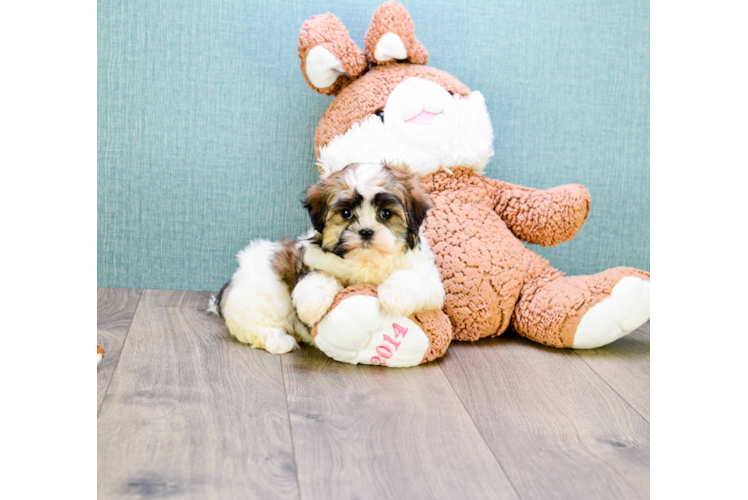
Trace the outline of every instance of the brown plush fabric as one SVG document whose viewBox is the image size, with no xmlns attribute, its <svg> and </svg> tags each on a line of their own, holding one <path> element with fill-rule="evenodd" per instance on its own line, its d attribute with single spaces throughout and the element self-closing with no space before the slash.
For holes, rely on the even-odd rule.
<svg viewBox="0 0 748 500">
<path fill-rule="evenodd" d="M 452 327 L 449 318 L 442 310 L 420 311 L 410 316 L 410 319 L 420 326 L 429 338 L 429 347 L 420 364 L 432 361 L 444 355 L 452 339 Z"/>
<path fill-rule="evenodd" d="M 515 235 L 523 241 L 544 246 L 553 246 L 572 239 L 585 222 L 590 210 L 590 194 L 583 186 L 574 184 L 558 186 L 547 190 L 539 190 L 486 179 L 486 181 L 494 185 L 497 196 L 495 210 Z"/>
<path fill-rule="evenodd" d="M 409 318 L 420 326 L 429 339 L 429 347 L 420 364 L 428 362 L 444 355 L 452 339 L 452 328 L 449 319 L 442 310 L 435 310 L 431 311 L 423 311 L 413 314 Z M 353 296 L 362 295 L 374 297 L 378 297 L 377 292 L 377 287 L 373 285 L 357 285 L 348 287 L 337 294 L 330 308 L 328 309 L 328 313 L 338 306 L 342 301 Z M 314 325 L 311 332 L 312 338 L 316 338 L 317 334 L 317 325 Z"/>
<path fill-rule="evenodd" d="M 383 109 L 389 95 L 396 86 L 408 77 L 416 77 L 435 82 L 454 94 L 467 96 L 470 90 L 453 76 L 443 71 L 430 67 L 401 63 L 396 65 L 384 66 L 376 66 L 342 90 L 332 102 L 320 121 L 315 134 L 315 146 L 318 157 L 320 152 L 320 148 L 330 142 L 333 138 L 346 132 L 353 124 L 358 123 L 378 111 Z"/>
<path fill-rule="evenodd" d="M 516 305 L 512 325 L 517 332 L 533 341 L 552 347 L 563 348 L 573 347 L 574 334 L 583 315 L 593 306 L 610 295 L 612 289 L 623 277 L 634 276 L 649 281 L 650 277 L 649 273 L 635 269 L 623 267 L 613 268 L 593 275 L 583 276 L 567 276 L 552 268 L 548 261 L 527 250 L 532 260 L 527 279 L 522 289 L 520 299 Z"/>
<path fill-rule="evenodd" d="M 474 340 L 503 333 L 509 327 L 518 299 L 528 289 L 523 287 L 528 277 L 549 278 L 563 275 L 532 251 L 527 249 L 518 238 L 535 243 L 553 245 L 573 238 L 587 217 L 590 197 L 586 189 L 577 185 L 562 186 L 546 190 L 529 189 L 485 178 L 472 169 L 456 168 L 449 173 L 443 171 L 424 177 L 421 182 L 430 193 L 435 206 L 429 213 L 424 226 L 425 234 L 431 243 L 446 291 L 444 310 L 451 319 L 456 340 Z M 545 263 L 540 270 L 536 269 L 540 261 Z M 519 313 L 532 311 L 524 308 Z"/>
<path fill-rule="evenodd" d="M 335 95 L 368 67 L 368 62 L 363 52 L 351 39 L 348 32 L 339 19 L 331 13 L 314 16 L 303 24 L 299 34 L 298 49 L 301 71 L 309 87 L 316 92 L 327 95 Z M 332 86 L 322 89 L 315 87 L 309 79 L 306 73 L 306 58 L 310 50 L 321 44 L 341 61 L 343 69 L 351 76 L 339 76 Z"/>
<path fill-rule="evenodd" d="M 442 276 L 446 294 L 443 310 L 452 320 L 454 340 L 471 341 L 502 333 L 508 326 L 525 277 L 524 255 L 525 247 L 512 233 L 494 210 L 496 195 L 495 186 L 473 170 L 465 168 L 454 168 L 451 174 L 442 171 L 422 178 L 422 185 L 430 191 L 434 207 L 429 213 L 424 224 L 424 233 L 429 240 Z"/>
<path fill-rule="evenodd" d="M 388 32 L 398 35 L 402 41 L 407 53 L 407 61 L 417 64 L 426 64 L 428 60 L 428 52 L 415 36 L 414 24 L 405 8 L 399 2 L 388 1 L 376 9 L 364 39 L 364 44 L 367 56 L 372 63 L 380 65 L 396 64 L 400 61 L 394 60 L 383 62 L 377 61 L 374 55 L 377 44 L 382 36 Z"/>
</svg>

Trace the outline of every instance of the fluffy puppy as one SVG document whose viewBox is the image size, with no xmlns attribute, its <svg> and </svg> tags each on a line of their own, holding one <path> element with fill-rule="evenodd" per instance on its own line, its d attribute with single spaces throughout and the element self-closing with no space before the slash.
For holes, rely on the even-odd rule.
<svg viewBox="0 0 748 500">
<path fill-rule="evenodd" d="M 346 286 L 360 284 L 377 284 L 380 305 L 395 315 L 404 316 L 423 310 L 442 308 L 444 293 L 441 278 L 428 244 L 419 229 L 431 205 L 427 194 L 420 186 L 418 179 L 403 168 L 379 163 L 354 163 L 332 174 L 307 190 L 304 205 L 310 214 L 313 230 L 304 237 L 276 242 L 256 240 L 238 254 L 239 268 L 231 279 L 211 301 L 209 311 L 224 317 L 232 335 L 241 341 L 276 354 L 288 352 L 298 346 L 297 341 L 313 343 L 308 330 L 321 319 L 330 307 L 336 294 Z"/>
</svg>

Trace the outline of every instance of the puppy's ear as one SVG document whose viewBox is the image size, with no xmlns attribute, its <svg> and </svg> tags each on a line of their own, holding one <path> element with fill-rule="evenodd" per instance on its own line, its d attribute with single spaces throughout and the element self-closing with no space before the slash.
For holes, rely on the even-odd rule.
<svg viewBox="0 0 748 500">
<path fill-rule="evenodd" d="M 419 239 L 418 234 L 421 226 L 426 216 L 427 212 L 433 205 L 426 191 L 421 187 L 416 177 L 415 184 L 408 191 L 406 197 L 406 204 L 408 224 L 408 234 L 407 241 L 408 247 L 412 250 L 418 245 Z"/>
<path fill-rule="evenodd" d="M 417 246 L 419 241 L 418 234 L 420 228 L 426 216 L 427 212 L 433 205 L 426 190 L 421 187 L 419 176 L 410 173 L 407 166 L 386 164 L 384 165 L 402 185 L 405 190 L 404 198 L 407 220 L 407 245 L 412 250 Z"/>
<path fill-rule="evenodd" d="M 324 229 L 327 212 L 327 203 L 326 184 L 324 180 L 320 180 L 317 184 L 307 189 L 305 194 L 305 198 L 303 203 L 304 207 L 308 212 L 313 226 L 316 231 L 322 233 Z"/>
</svg>

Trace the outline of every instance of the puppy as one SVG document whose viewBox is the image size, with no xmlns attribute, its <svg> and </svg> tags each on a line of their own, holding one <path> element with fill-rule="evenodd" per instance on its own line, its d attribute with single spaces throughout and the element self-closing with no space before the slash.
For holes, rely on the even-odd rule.
<svg viewBox="0 0 748 500">
<path fill-rule="evenodd" d="M 377 284 L 380 306 L 395 315 L 408 316 L 415 312 L 442 308 L 444 294 L 441 278 L 428 244 L 420 231 L 422 223 L 431 205 L 428 195 L 421 187 L 417 178 L 401 167 L 375 163 L 354 163 L 332 174 L 307 190 L 304 205 L 311 219 L 313 230 L 303 237 L 275 242 L 256 240 L 238 254 L 239 268 L 231 279 L 211 301 L 209 311 L 223 317 L 232 335 L 241 341 L 276 354 L 286 353 L 297 347 L 297 341 L 313 343 L 309 330 L 326 314 L 338 292 L 353 284 Z"/>
</svg>

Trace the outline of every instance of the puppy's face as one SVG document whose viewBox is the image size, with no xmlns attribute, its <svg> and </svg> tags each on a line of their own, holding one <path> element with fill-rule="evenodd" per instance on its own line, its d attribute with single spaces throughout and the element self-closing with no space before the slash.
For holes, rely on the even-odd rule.
<svg viewBox="0 0 748 500">
<path fill-rule="evenodd" d="M 419 244 L 418 231 L 431 204 L 427 194 L 420 186 L 418 179 L 399 167 L 375 163 L 354 163 L 333 174 L 307 190 L 304 206 L 308 211 L 315 229 L 319 233 L 317 242 L 322 249 L 346 259 L 366 261 L 390 257 L 415 248 Z"/>
</svg>

